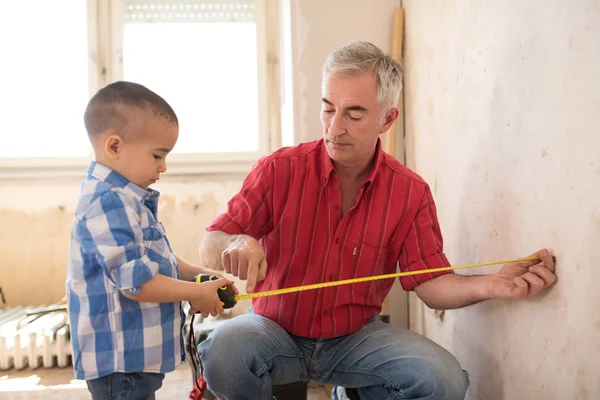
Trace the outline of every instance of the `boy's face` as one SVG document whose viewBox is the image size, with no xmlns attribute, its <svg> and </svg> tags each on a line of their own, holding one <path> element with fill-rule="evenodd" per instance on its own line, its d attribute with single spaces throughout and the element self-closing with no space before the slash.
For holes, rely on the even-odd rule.
<svg viewBox="0 0 600 400">
<path fill-rule="evenodd" d="M 179 130 L 177 124 L 159 116 L 155 116 L 150 113 L 145 113 L 130 122 L 122 137 L 115 135 L 108 137 L 105 146 L 105 151 L 111 161 L 110 167 L 130 181 L 144 190 L 160 179 L 160 174 L 167 170 L 166 158 L 176 144 Z"/>
</svg>

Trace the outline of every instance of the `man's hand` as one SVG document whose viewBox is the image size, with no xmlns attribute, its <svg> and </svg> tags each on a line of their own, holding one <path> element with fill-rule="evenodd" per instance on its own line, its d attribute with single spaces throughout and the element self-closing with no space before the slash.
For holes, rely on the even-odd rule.
<svg viewBox="0 0 600 400">
<path fill-rule="evenodd" d="M 222 303 L 218 295 L 219 288 L 223 286 L 229 286 L 236 296 L 239 293 L 233 282 L 224 278 L 220 278 L 213 281 L 207 281 L 202 283 L 196 284 L 198 287 L 194 294 L 194 297 L 190 301 L 190 305 L 191 307 L 188 313 L 190 315 L 200 312 L 205 319 L 210 315 L 215 316 L 224 312 Z"/>
<path fill-rule="evenodd" d="M 241 235 L 235 238 L 225 249 L 222 253 L 222 264 L 225 271 L 243 280 L 247 280 L 246 292 L 251 293 L 253 292 L 257 281 L 262 281 L 265 277 L 267 265 L 264 252 L 257 240 L 249 236 Z"/>
<path fill-rule="evenodd" d="M 537 257 L 542 260 L 523 261 L 505 264 L 503 268 L 496 274 L 489 276 L 489 286 L 488 288 L 491 298 L 499 298 L 513 300 L 521 300 L 538 293 L 544 289 L 554 284 L 557 280 L 555 273 L 554 259 L 548 250 L 544 249 L 530 255 L 529 257 Z"/>
</svg>

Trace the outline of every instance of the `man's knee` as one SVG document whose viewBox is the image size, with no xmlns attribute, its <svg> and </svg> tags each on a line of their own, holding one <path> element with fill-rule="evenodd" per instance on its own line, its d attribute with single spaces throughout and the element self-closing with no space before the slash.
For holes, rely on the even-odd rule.
<svg viewBox="0 0 600 400">
<path fill-rule="evenodd" d="M 207 380 L 210 380 L 211 376 L 218 376 L 227 371 L 229 375 L 232 373 L 231 364 L 232 360 L 236 360 L 237 363 L 245 361 L 255 356 L 256 348 L 264 336 L 257 321 L 258 317 L 254 315 L 241 315 L 220 326 L 212 332 L 206 340 L 199 344 L 198 349 L 198 354 L 203 364 Z"/>
<path fill-rule="evenodd" d="M 453 356 L 449 355 L 452 359 L 448 357 L 431 359 L 426 359 L 420 360 L 421 367 L 415 369 L 423 371 L 420 379 L 424 379 L 422 383 L 426 392 L 434 399 L 463 400 L 465 397 L 468 385 L 468 376 L 466 371 L 464 371 L 458 362 Z"/>
<path fill-rule="evenodd" d="M 398 373 L 405 376 L 398 377 L 400 383 L 403 381 L 408 383 L 407 387 L 400 390 L 406 398 L 422 398 L 420 397 L 435 399 L 460 400 L 465 398 L 468 385 L 468 375 L 466 371 L 462 369 L 458 361 L 446 350 L 442 349 L 438 355 L 429 357 L 425 356 L 417 357 L 411 360 L 411 368 L 398 370 Z"/>
<path fill-rule="evenodd" d="M 390 328 L 384 332 L 388 341 L 395 342 L 399 346 L 397 355 L 392 349 L 388 353 L 388 357 L 394 357 L 394 366 L 385 367 L 385 371 L 392 374 L 392 380 L 396 385 L 397 389 L 407 398 L 423 398 L 457 400 L 465 398 L 468 385 L 468 373 L 464 371 L 456 358 L 447 350 L 431 340 L 421 335 L 411 332 Z"/>
</svg>

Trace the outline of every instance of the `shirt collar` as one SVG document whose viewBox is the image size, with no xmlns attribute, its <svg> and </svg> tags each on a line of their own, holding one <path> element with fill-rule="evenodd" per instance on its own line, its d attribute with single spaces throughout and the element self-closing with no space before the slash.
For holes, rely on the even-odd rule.
<svg viewBox="0 0 600 400">
<path fill-rule="evenodd" d="M 326 186 L 329 181 L 332 171 L 334 171 L 334 166 L 332 161 L 328 154 L 325 143 L 323 139 L 321 139 L 321 144 L 322 148 L 321 153 L 321 182 L 323 186 Z M 375 158 L 367 179 L 360 185 L 363 186 L 367 183 L 372 183 L 376 177 L 380 166 L 383 160 L 383 155 L 382 144 L 380 138 L 377 139 L 375 154 Z"/>
<path fill-rule="evenodd" d="M 94 178 L 106 183 L 111 186 L 121 188 L 128 193 L 141 202 L 144 203 L 149 200 L 158 198 L 160 194 L 159 192 L 150 188 L 145 190 L 134 184 L 118 173 L 105 165 L 92 161 L 87 172 L 87 179 Z"/>
</svg>

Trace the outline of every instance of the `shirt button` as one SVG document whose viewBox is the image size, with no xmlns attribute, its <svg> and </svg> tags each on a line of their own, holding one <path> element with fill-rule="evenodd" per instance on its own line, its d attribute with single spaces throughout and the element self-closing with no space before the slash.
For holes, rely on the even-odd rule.
<svg viewBox="0 0 600 400">
<path fill-rule="evenodd" d="M 336 238 L 335 241 L 336 244 L 340 243 L 339 242 L 339 238 Z"/>
<path fill-rule="evenodd" d="M 341 207 L 337 204 L 335 204 L 334 207 L 335 210 L 339 210 L 340 208 Z"/>
<path fill-rule="evenodd" d="M 332 274 L 329 275 L 329 279 L 331 282 L 334 278 Z"/>
<path fill-rule="evenodd" d="M 324 186 L 327 182 L 327 179 L 325 178 L 322 179 L 322 183 Z"/>
<path fill-rule="evenodd" d="M 323 316 L 327 317 L 329 315 L 328 311 L 324 311 L 323 314 Z"/>
</svg>

